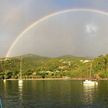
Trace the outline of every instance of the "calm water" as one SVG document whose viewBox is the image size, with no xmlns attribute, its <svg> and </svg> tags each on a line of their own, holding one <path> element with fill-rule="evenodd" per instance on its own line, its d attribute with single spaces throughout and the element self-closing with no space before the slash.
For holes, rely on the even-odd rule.
<svg viewBox="0 0 108 108">
<path fill-rule="evenodd" d="M 3 108 L 108 108 L 108 81 L 99 81 L 99 82 L 98 86 L 91 86 L 87 87 L 83 86 L 82 81 L 70 81 L 66 80 L 56 81 L 44 81 L 46 80 L 40 81 L 34 81 L 30 80 L 32 81 L 24 81 L 23 84 L 18 84 L 18 81 L 6 81 L 6 83 L 5 83 L 2 81 L 0 81 L 0 95 L 2 100 Z"/>
</svg>

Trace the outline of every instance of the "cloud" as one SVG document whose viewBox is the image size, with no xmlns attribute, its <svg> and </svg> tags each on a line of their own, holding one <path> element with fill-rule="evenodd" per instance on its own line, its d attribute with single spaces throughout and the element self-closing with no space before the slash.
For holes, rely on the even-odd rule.
<svg viewBox="0 0 108 108">
<path fill-rule="evenodd" d="M 96 25 L 92 24 L 87 24 L 85 30 L 88 35 L 93 36 L 96 34 L 98 29 Z"/>
</svg>

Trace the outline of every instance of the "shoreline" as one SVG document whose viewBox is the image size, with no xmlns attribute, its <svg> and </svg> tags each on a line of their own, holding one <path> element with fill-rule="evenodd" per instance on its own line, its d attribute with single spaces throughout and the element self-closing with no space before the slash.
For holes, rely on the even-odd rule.
<svg viewBox="0 0 108 108">
<path fill-rule="evenodd" d="M 29 79 L 0 79 L 1 80 L 90 80 L 87 78 L 33 78 L 35 79 L 31 78 L 27 78 Z M 92 80 L 108 80 L 108 78 L 101 78 L 99 79 L 89 79 Z"/>
</svg>

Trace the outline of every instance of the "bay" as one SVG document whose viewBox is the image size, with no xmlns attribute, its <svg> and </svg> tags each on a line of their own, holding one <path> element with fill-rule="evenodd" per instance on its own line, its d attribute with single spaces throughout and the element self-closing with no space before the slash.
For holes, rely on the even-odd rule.
<svg viewBox="0 0 108 108">
<path fill-rule="evenodd" d="M 88 87 L 83 85 L 82 81 L 72 80 L 24 80 L 23 83 L 18 84 L 18 80 L 8 80 L 5 82 L 4 83 L 1 79 L 0 84 L 0 97 L 2 102 L 3 108 L 108 108 L 108 81 L 98 81 L 98 85 L 96 86 L 90 86 Z"/>
</svg>

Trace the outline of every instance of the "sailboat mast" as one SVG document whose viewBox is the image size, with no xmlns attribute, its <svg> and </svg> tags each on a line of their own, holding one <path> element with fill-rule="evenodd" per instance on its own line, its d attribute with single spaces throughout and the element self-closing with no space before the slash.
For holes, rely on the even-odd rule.
<svg viewBox="0 0 108 108">
<path fill-rule="evenodd" d="M 20 68 L 19 79 L 22 79 L 22 55 L 20 58 Z"/>
<path fill-rule="evenodd" d="M 91 79 L 92 67 L 92 60 L 90 63 L 90 79 Z"/>
</svg>

